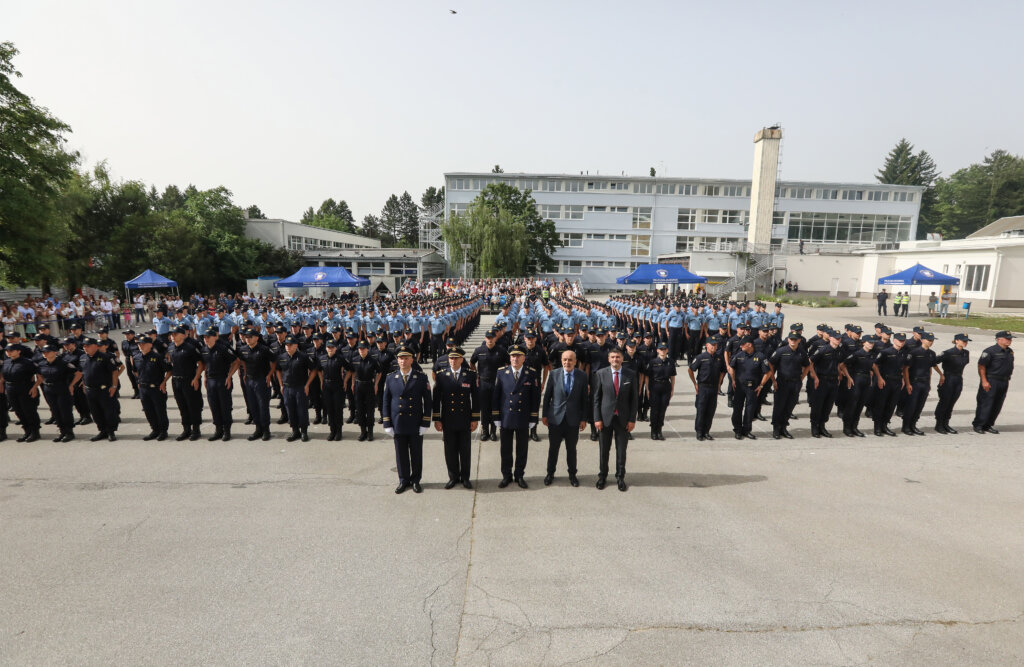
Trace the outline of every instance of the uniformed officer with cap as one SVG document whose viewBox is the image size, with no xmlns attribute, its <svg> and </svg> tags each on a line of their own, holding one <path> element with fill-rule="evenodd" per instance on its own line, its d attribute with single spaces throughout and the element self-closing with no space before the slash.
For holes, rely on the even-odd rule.
<svg viewBox="0 0 1024 667">
<path fill-rule="evenodd" d="M 705 343 L 705 350 L 689 363 L 688 372 L 695 389 L 695 432 L 697 441 L 714 440 L 710 433 L 717 404 L 721 382 L 726 373 L 724 359 L 717 351 L 723 340 L 716 336 L 710 336 Z M 665 345 L 663 341 L 659 346 Z"/>
<path fill-rule="evenodd" d="M 124 359 L 125 373 L 128 377 L 133 390 L 133 399 L 139 398 L 139 390 L 137 376 L 137 372 L 134 366 L 134 358 L 135 354 L 138 350 L 138 343 L 136 339 L 136 332 L 130 328 L 122 331 L 124 338 L 121 342 L 121 351 Z"/>
<path fill-rule="evenodd" d="M 111 441 L 116 441 L 115 433 L 117 426 L 117 411 L 115 403 L 119 377 L 124 367 L 111 356 L 99 350 L 98 341 L 93 338 L 88 338 L 83 341 L 84 355 L 81 360 L 82 381 L 89 406 L 90 413 L 98 428 L 98 433 L 89 440 L 95 442 L 106 438 Z"/>
<path fill-rule="evenodd" d="M 443 369 L 437 374 L 433 391 L 433 418 L 435 429 L 443 434 L 444 454 L 449 477 L 444 489 L 450 489 L 461 482 L 465 488 L 471 489 L 471 434 L 476 428 L 480 420 L 478 401 L 477 375 L 464 362 L 464 351 L 457 346 L 448 351 L 448 368 Z"/>
<path fill-rule="evenodd" d="M 433 363 L 432 372 L 432 378 L 436 383 L 438 373 L 448 368 L 450 364 L 448 355 L 457 345 L 457 341 L 453 338 L 448 338 L 445 344 L 443 351 L 439 351 Z"/>
<path fill-rule="evenodd" d="M 794 438 L 788 430 L 790 418 L 795 408 L 803 378 L 813 372 L 807 352 L 801 345 L 803 339 L 798 330 L 792 330 L 787 337 L 786 345 L 778 347 L 768 359 L 772 384 L 775 394 L 772 417 L 773 438 L 777 440 L 783 437 L 790 439 Z"/>
<path fill-rule="evenodd" d="M 524 475 L 528 456 L 529 430 L 535 426 L 539 419 L 539 410 L 541 395 L 540 379 L 532 369 L 524 365 L 525 351 L 521 346 L 512 346 L 509 350 L 509 365 L 498 370 L 491 402 L 492 417 L 500 423 L 500 446 L 502 479 L 498 488 L 506 488 L 513 480 L 522 488 L 528 488 Z M 515 444 L 515 456 L 513 460 L 513 440 Z"/>
<path fill-rule="evenodd" d="M 379 357 L 371 356 L 368 341 L 362 340 L 356 344 L 356 354 L 347 357 L 352 370 L 351 381 L 354 409 L 354 420 L 360 427 L 360 434 L 356 440 L 360 441 L 373 440 L 375 397 L 374 388 L 381 375 L 388 372 L 387 368 L 382 367 Z M 381 406 L 383 421 L 383 392 Z"/>
<path fill-rule="evenodd" d="M 811 380 L 809 399 L 811 430 L 812 437 L 833 437 L 826 427 L 834 406 L 839 384 L 839 364 L 842 359 L 842 351 L 840 347 L 841 334 L 835 330 L 829 329 L 824 332 L 827 337 L 827 343 L 818 345 L 816 350 L 810 356 L 810 360 L 814 367 L 815 376 Z"/>
<path fill-rule="evenodd" d="M 665 440 L 662 431 L 667 410 L 675 389 L 676 363 L 667 356 L 669 352 L 667 343 L 662 342 L 657 345 L 657 357 L 650 360 L 637 374 L 639 378 L 641 373 L 647 376 L 650 399 L 650 427 L 652 440 Z"/>
<path fill-rule="evenodd" d="M 964 333 L 958 333 L 953 338 L 954 346 L 937 355 L 937 360 L 942 370 L 945 380 L 938 388 L 938 401 L 935 408 L 936 431 L 945 434 L 958 434 L 957 430 L 951 427 L 949 423 L 955 405 L 961 394 L 963 385 L 963 372 L 969 361 L 969 352 L 966 348 L 971 339 Z"/>
<path fill-rule="evenodd" d="M 264 343 L 257 330 L 250 328 L 244 332 L 245 343 L 239 350 L 247 392 L 251 405 L 250 409 L 255 429 L 247 439 L 253 441 L 260 439 L 264 441 L 270 440 L 270 411 L 271 389 L 276 378 L 276 358 L 269 346 Z"/>
<path fill-rule="evenodd" d="M 525 354 L 524 365 L 533 369 L 540 380 L 542 389 L 547 378 L 550 369 L 550 365 L 546 354 L 542 347 L 538 344 L 536 331 L 528 330 L 522 334 L 524 343 L 523 347 Z M 533 441 L 540 441 L 537 431 L 537 427 L 535 424 L 530 430 L 530 436 Z"/>
<path fill-rule="evenodd" d="M 81 380 L 82 375 L 75 364 L 64 358 L 58 345 L 48 344 L 43 348 L 43 360 L 38 366 L 39 373 L 43 380 L 42 387 L 43 394 L 50 408 L 53 419 L 60 432 L 52 441 L 56 442 L 67 442 L 74 440 L 72 404 L 71 397 L 74 391 L 74 385 Z"/>
<path fill-rule="evenodd" d="M 944 376 L 938 365 L 935 352 L 930 349 L 934 340 L 934 335 L 930 332 L 920 332 L 921 344 L 907 352 L 907 362 L 904 368 L 904 381 L 907 397 L 903 413 L 902 433 L 906 435 L 926 435 L 916 426 L 930 391 L 932 369 L 939 373 L 940 378 L 939 382 L 940 386 L 944 383 Z"/>
<path fill-rule="evenodd" d="M 740 351 L 732 356 L 728 369 L 734 390 L 732 422 L 735 439 L 757 439 L 752 432 L 752 420 L 758 408 L 758 398 L 769 378 L 767 361 L 760 352 L 754 350 L 753 340 L 749 335 L 741 341 Z"/>
<path fill-rule="evenodd" d="M 1003 405 L 1014 367 L 1014 355 L 1011 346 L 1013 335 L 1008 331 L 1001 331 L 996 334 L 996 344 L 985 349 L 978 360 L 978 370 L 981 382 L 978 390 L 976 411 L 972 427 L 976 433 L 999 434 L 994 425 Z"/>
<path fill-rule="evenodd" d="M 210 328 L 204 334 L 205 347 L 201 351 L 205 373 L 205 385 L 215 431 L 207 440 L 212 441 L 221 440 L 226 441 L 231 440 L 232 414 L 232 377 L 242 363 L 235 351 L 229 347 L 230 339 L 226 342 L 215 328 Z"/>
<path fill-rule="evenodd" d="M 396 355 L 399 367 L 398 372 L 389 374 L 384 386 L 383 421 L 385 432 L 394 439 L 399 483 L 394 492 L 399 495 L 411 487 L 415 493 L 421 493 L 423 435 L 428 431 L 431 419 L 432 397 L 427 375 L 413 368 L 413 351 L 404 345 L 397 348 Z"/>
<path fill-rule="evenodd" d="M 34 442 L 40 438 L 41 423 L 36 405 L 39 386 L 43 380 L 28 348 L 20 343 L 8 344 L 5 349 L 7 357 L 0 366 L 0 389 L 7 395 L 10 405 L 21 424 L 24 435 L 18 438 L 17 442 Z M 6 438 L 5 428 L 1 435 Z"/>
<path fill-rule="evenodd" d="M 841 413 L 843 419 L 844 433 L 847 437 L 864 437 L 864 433 L 860 431 L 858 427 L 862 411 L 866 402 L 874 373 L 875 357 L 873 350 L 875 342 L 873 336 L 864 336 L 860 339 L 861 347 L 845 357 L 840 364 L 840 373 L 844 376 L 847 389 L 847 401 Z"/>
<path fill-rule="evenodd" d="M 889 423 L 895 411 L 899 395 L 903 392 L 903 368 L 905 364 L 903 349 L 907 336 L 903 332 L 892 335 L 891 346 L 881 348 L 874 360 L 874 370 L 876 390 L 871 408 L 874 425 L 874 436 L 896 436 L 895 432 L 890 429 Z"/>
<path fill-rule="evenodd" d="M 478 373 L 479 391 L 478 403 L 481 407 L 481 441 L 497 440 L 497 433 L 493 422 L 492 403 L 499 369 L 509 363 L 509 353 L 497 344 L 496 331 L 488 330 L 485 334 L 485 342 L 476 349 L 470 358 L 470 368 Z"/>
<path fill-rule="evenodd" d="M 167 399 L 166 382 L 171 376 L 171 365 L 164 356 L 155 349 L 155 340 L 147 336 L 139 339 L 138 343 L 133 355 L 133 367 L 136 371 L 141 405 L 151 431 L 143 440 L 148 441 L 154 440 L 161 441 L 166 440 L 169 427 L 169 420 L 167 412 Z"/>
<path fill-rule="evenodd" d="M 200 430 L 202 415 L 201 377 L 204 366 L 201 355 L 196 345 L 188 336 L 188 330 L 183 326 L 178 326 L 169 333 L 173 342 L 168 349 L 167 355 L 172 369 L 172 387 L 176 403 L 178 407 L 183 431 L 176 437 L 177 441 L 191 440 L 196 441 L 201 437 Z"/>
<path fill-rule="evenodd" d="M 317 376 L 316 364 L 308 355 L 299 351 L 299 340 L 289 334 L 285 339 L 285 352 L 278 357 L 276 371 L 283 392 L 285 409 L 292 432 L 286 439 L 289 443 L 300 439 L 304 442 L 309 442 L 308 429 L 309 420 L 308 409 L 308 397 L 310 384 Z"/>
<path fill-rule="evenodd" d="M 342 429 L 344 421 L 345 393 L 345 379 L 353 369 L 347 358 L 338 352 L 338 342 L 332 338 L 325 343 L 325 351 L 317 357 L 321 379 L 323 411 L 330 430 L 327 441 L 340 441 L 342 437 Z"/>
</svg>

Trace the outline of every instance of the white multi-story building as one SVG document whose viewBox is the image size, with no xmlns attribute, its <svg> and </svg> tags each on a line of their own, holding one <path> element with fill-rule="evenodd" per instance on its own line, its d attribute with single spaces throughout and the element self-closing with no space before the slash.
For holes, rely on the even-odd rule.
<svg viewBox="0 0 1024 667">
<path fill-rule="evenodd" d="M 702 252 L 718 255 L 744 249 L 751 201 L 751 180 L 551 174 L 501 174 L 456 172 L 445 174 L 445 216 L 464 212 L 487 184 L 501 182 L 532 192 L 541 216 L 554 221 L 563 245 L 555 254 L 559 268 L 550 276 L 580 279 L 587 289 L 614 288 L 616 278 L 662 255 L 692 254 L 691 268 L 698 269 Z M 923 188 L 918 186 L 780 181 L 776 187 L 772 246 L 825 245 L 840 247 L 886 246 L 915 238 Z M 731 276 L 727 261 L 711 280 L 721 281 Z"/>
</svg>

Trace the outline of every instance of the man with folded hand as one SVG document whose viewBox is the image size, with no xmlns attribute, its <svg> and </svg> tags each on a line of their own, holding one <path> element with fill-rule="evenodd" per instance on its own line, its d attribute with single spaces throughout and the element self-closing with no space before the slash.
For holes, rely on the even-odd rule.
<svg viewBox="0 0 1024 667">
<path fill-rule="evenodd" d="M 432 395 L 427 376 L 423 373 L 413 369 L 413 349 L 402 344 L 396 351 L 399 372 L 389 374 L 384 384 L 382 407 L 383 422 L 385 433 L 394 439 L 399 480 L 395 493 L 399 495 L 411 487 L 415 493 L 422 493 L 421 481 L 422 467 L 423 435 L 428 431 L 432 413 Z"/>
</svg>

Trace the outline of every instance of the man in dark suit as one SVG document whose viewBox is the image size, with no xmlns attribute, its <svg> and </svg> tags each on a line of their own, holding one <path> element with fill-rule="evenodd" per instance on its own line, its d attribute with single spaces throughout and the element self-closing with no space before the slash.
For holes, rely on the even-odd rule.
<svg viewBox="0 0 1024 667">
<path fill-rule="evenodd" d="M 543 484 L 550 485 L 553 481 L 561 443 L 565 442 L 568 472 L 570 484 L 574 487 L 579 487 L 577 475 L 577 445 L 580 432 L 585 430 L 587 423 L 587 416 L 590 412 L 588 380 L 586 374 L 579 370 L 575 369 L 576 357 L 572 350 L 564 350 L 561 355 L 561 368 L 551 371 L 544 393 L 543 422 L 548 428 L 549 449 L 546 476 Z"/>
<path fill-rule="evenodd" d="M 524 365 L 525 350 L 516 344 L 509 349 L 510 365 L 498 370 L 490 407 L 494 418 L 500 424 L 500 448 L 502 479 L 498 488 L 506 488 L 513 479 L 522 489 L 528 488 L 524 475 L 527 460 L 530 429 L 537 424 L 541 394 L 540 379 L 534 370 Z M 514 476 L 513 471 L 513 439 L 515 443 Z"/>
<path fill-rule="evenodd" d="M 444 454 L 449 476 L 445 489 L 450 489 L 461 482 L 465 488 L 472 489 L 471 477 L 471 433 L 475 430 L 480 419 L 480 412 L 477 404 L 478 390 L 477 375 L 463 363 L 464 351 L 453 345 L 448 352 L 448 367 L 437 371 L 433 394 L 433 419 L 436 430 L 443 432 Z"/>
<path fill-rule="evenodd" d="M 637 377 L 630 371 L 622 367 L 623 355 L 617 348 L 608 352 L 609 365 L 595 373 L 591 389 L 595 426 L 599 433 L 600 441 L 600 464 L 599 475 L 596 486 L 599 490 L 605 488 L 612 440 L 614 437 L 616 452 L 616 477 L 618 489 L 625 492 L 628 488 L 624 480 L 628 434 L 634 428 L 638 406 Z"/>
<path fill-rule="evenodd" d="M 394 441 L 399 479 L 399 484 L 395 491 L 397 495 L 411 487 L 415 493 L 421 493 L 422 453 L 422 438 L 429 428 L 431 418 L 432 396 L 427 377 L 424 373 L 413 370 L 413 350 L 403 345 L 396 350 L 399 372 L 389 374 L 385 383 L 382 405 L 384 430 Z"/>
</svg>

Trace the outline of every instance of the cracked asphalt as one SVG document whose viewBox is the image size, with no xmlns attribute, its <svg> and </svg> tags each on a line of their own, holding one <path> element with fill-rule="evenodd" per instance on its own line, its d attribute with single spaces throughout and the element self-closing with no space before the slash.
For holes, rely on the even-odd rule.
<svg viewBox="0 0 1024 667">
<path fill-rule="evenodd" d="M 326 443 L 324 427 L 312 427 L 313 442 L 141 442 L 146 427 L 137 402 L 128 400 L 118 443 L 0 443 L 0 659 L 5 664 L 371 664 L 375 665 L 630 664 L 1004 665 L 1024 663 L 1024 420 L 1019 383 L 1012 386 L 996 437 L 968 432 L 978 378 L 969 374 L 953 420 L 961 435 L 934 435 L 926 418 L 928 437 L 811 439 L 803 403 L 793 441 L 734 441 L 722 407 L 709 444 L 692 438 L 692 388 L 682 385 L 669 410 L 665 442 L 649 441 L 641 424 L 629 449 L 627 493 L 595 489 L 597 450 L 585 435 L 580 444 L 581 488 L 569 487 L 562 458 L 554 485 L 542 486 L 547 441 L 531 444 L 527 489 L 501 488 L 496 444 L 474 443 L 475 490 L 441 488 L 446 479 L 440 437 L 432 430 L 425 445 L 425 493 L 395 496 L 394 450 L 380 433 L 373 443 L 357 443 L 349 426 L 341 443 Z M 975 359 L 987 336 L 970 346 Z M 245 419 L 237 396 L 235 419 Z"/>
</svg>

